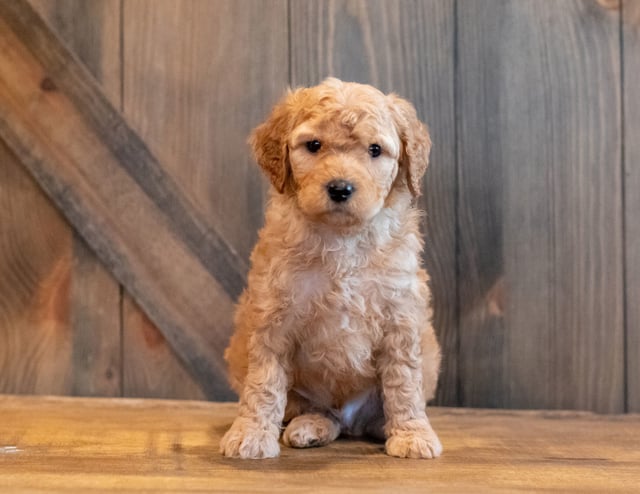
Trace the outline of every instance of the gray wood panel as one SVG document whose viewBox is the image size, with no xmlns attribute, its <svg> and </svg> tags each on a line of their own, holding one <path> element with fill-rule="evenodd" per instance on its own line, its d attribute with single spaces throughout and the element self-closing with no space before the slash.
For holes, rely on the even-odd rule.
<svg viewBox="0 0 640 494">
<path fill-rule="evenodd" d="M 454 4 L 452 0 L 434 0 L 415 2 L 378 0 L 374 1 L 291 2 L 291 86 L 316 84 L 328 76 L 375 85 L 384 92 L 395 92 L 408 99 L 416 106 L 419 116 L 429 125 L 434 143 L 421 206 L 427 210 L 427 220 L 424 226 L 426 246 L 426 264 L 432 278 L 435 309 L 435 325 L 444 356 L 442 373 L 436 403 L 453 405 L 457 404 L 457 361 L 455 247 L 455 145 L 453 87 Z"/>
<path fill-rule="evenodd" d="M 620 85 L 618 14 L 599 7 L 595 2 L 524 0 L 459 2 L 457 83 L 459 154 L 459 202 L 460 372 L 463 405 L 529 408 L 576 408 L 607 412 L 623 411 L 624 352 L 623 347 L 623 265 L 622 252 Z"/>
<path fill-rule="evenodd" d="M 262 223 L 266 184 L 259 169 L 250 156 L 246 140 L 251 129 L 265 117 L 272 103 L 286 89 L 288 60 L 286 0 L 269 0 L 254 4 L 229 0 L 198 0 L 177 2 L 173 0 L 125 0 L 124 21 L 124 113 L 153 151 L 160 157 L 164 167 L 241 256 L 247 259 L 256 239 L 257 229 Z"/>
<path fill-rule="evenodd" d="M 178 2 L 171 0 L 126 1 L 124 10 L 124 113 L 152 149 L 161 159 L 164 168 L 179 184 L 195 205 L 243 259 L 247 260 L 262 223 L 266 186 L 259 169 L 250 157 L 246 139 L 251 129 L 265 117 L 272 103 L 286 88 L 288 68 L 286 0 L 261 1 L 260 8 L 252 8 L 252 3 L 231 0 Z M 164 373 L 164 392 L 161 383 L 153 386 L 153 396 L 172 396 L 178 388 L 183 398 L 188 390 L 170 352 L 162 345 L 147 346 L 143 333 L 149 329 L 128 299 L 125 303 L 125 335 L 126 395 L 148 394 L 146 380 L 136 383 L 136 376 L 154 375 L 147 367 L 176 370 Z"/>
<path fill-rule="evenodd" d="M 627 318 L 626 322 L 627 364 L 627 411 L 640 413 L 640 232 L 640 138 L 640 56 L 640 1 L 628 1 L 623 4 L 623 33 L 624 113 L 625 212 L 626 270 L 627 291 L 626 296 Z"/>
</svg>

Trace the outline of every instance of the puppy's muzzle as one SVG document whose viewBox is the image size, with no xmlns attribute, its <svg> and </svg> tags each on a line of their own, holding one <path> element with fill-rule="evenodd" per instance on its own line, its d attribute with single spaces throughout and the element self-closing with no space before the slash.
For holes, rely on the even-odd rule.
<svg viewBox="0 0 640 494">
<path fill-rule="evenodd" d="M 326 185 L 327 192 L 331 200 L 338 203 L 347 201 L 355 191 L 355 188 L 352 183 L 344 180 L 333 180 Z"/>
</svg>

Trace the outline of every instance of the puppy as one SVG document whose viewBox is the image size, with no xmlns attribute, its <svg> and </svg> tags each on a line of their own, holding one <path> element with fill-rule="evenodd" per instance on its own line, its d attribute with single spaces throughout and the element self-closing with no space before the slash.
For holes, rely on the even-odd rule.
<svg viewBox="0 0 640 494">
<path fill-rule="evenodd" d="M 442 447 L 426 416 L 426 402 L 434 396 L 441 354 L 431 324 L 430 296 L 427 273 L 421 268 L 420 213 L 413 207 L 427 163 L 431 144 L 427 129 L 418 119 L 412 105 L 392 94 L 387 96 L 371 86 L 328 79 L 319 86 L 291 91 L 276 105 L 267 121 L 254 130 L 250 140 L 256 159 L 273 184 L 264 225 L 252 255 L 247 287 L 239 300 L 235 321 L 236 329 L 226 353 L 231 385 L 240 395 L 239 414 L 221 442 L 220 451 L 228 457 L 265 458 L 278 456 L 281 423 L 288 423 L 282 438 L 285 445 L 300 448 L 326 445 L 342 434 L 386 438 L 385 453 L 396 457 L 431 458 L 441 455 Z"/>
</svg>

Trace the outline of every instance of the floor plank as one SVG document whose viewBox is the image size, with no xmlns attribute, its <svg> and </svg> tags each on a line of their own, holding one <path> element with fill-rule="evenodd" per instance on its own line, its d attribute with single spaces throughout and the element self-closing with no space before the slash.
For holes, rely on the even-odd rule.
<svg viewBox="0 0 640 494">
<path fill-rule="evenodd" d="M 437 460 L 403 460 L 386 457 L 379 443 L 342 439 L 325 448 L 298 450 L 283 447 L 280 459 L 244 461 L 221 458 L 217 450 L 220 438 L 233 419 L 236 407 L 233 403 L 184 402 L 152 400 L 26 397 L 0 396 L 0 488 L 16 492 L 85 492 L 89 490 L 129 492 L 189 492 L 219 490 L 230 492 L 290 492 L 314 489 L 326 492 L 388 492 L 400 489 L 404 492 L 424 492 L 426 488 L 443 492 L 475 492 L 531 490 L 569 492 L 628 492 L 640 485 L 640 415 L 606 416 L 574 412 L 526 412 L 441 408 L 431 408 L 432 421 L 444 444 L 445 454 Z"/>
</svg>

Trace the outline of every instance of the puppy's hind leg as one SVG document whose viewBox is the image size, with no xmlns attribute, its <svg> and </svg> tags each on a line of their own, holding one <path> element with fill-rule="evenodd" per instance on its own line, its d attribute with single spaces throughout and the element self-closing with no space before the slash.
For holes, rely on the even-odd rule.
<svg viewBox="0 0 640 494">
<path fill-rule="evenodd" d="M 292 419 L 285 430 L 282 439 L 285 445 L 296 448 L 304 448 L 324 446 L 335 440 L 340 435 L 340 423 L 336 418 L 330 415 L 322 413 L 305 413 Z"/>
</svg>

